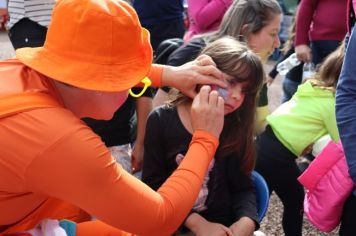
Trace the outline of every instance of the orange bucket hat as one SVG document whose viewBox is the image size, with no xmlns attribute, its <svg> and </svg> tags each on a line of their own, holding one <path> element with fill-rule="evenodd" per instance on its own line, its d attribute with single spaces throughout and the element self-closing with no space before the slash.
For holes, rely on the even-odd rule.
<svg viewBox="0 0 356 236">
<path fill-rule="evenodd" d="M 152 62 L 152 48 L 149 41 L 149 34 L 147 30 L 141 27 L 138 17 L 134 9 L 124 1 L 116 0 L 59 0 L 54 7 L 51 23 L 48 30 L 44 46 L 36 48 L 24 48 L 16 50 L 16 57 L 27 66 L 51 78 L 80 88 L 94 90 L 113 92 L 127 90 L 139 83 L 148 73 Z"/>
</svg>

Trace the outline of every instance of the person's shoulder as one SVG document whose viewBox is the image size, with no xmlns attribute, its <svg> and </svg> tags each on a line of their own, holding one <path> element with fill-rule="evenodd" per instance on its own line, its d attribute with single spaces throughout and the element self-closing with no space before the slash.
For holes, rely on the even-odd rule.
<svg viewBox="0 0 356 236">
<path fill-rule="evenodd" d="M 168 65 L 177 66 L 181 65 L 185 63 L 195 59 L 205 45 L 205 41 L 202 37 L 198 37 L 191 39 L 191 40 L 174 51 L 172 53 L 169 57 L 167 63 Z"/>
<path fill-rule="evenodd" d="M 178 115 L 177 111 L 175 107 L 167 106 L 168 105 L 163 105 L 153 109 L 150 113 L 147 122 L 147 130 L 153 130 L 159 128 L 157 129 L 164 130 L 170 130 L 175 127 L 179 118 Z"/>
<path fill-rule="evenodd" d="M 68 142 L 70 137 L 72 141 L 77 139 L 77 143 L 86 142 L 84 136 L 87 137 L 94 135 L 90 128 L 86 126 L 83 122 L 72 113 L 64 108 L 60 107 L 53 107 L 49 108 L 37 108 L 22 112 L 3 118 L 2 124 L 10 129 L 17 130 L 9 136 L 13 140 L 19 140 L 25 145 L 32 143 L 33 148 L 40 151 L 58 145 L 58 143 L 64 143 Z M 77 145 L 74 142 L 73 145 Z"/>
<path fill-rule="evenodd" d="M 169 116 L 170 116 L 176 112 L 176 108 L 172 106 L 165 104 L 160 106 L 159 106 L 155 108 L 152 110 L 150 115 L 155 116 L 162 118 Z"/>
<path fill-rule="evenodd" d="M 82 120 L 76 117 L 73 113 L 66 109 L 62 107 L 53 107 L 47 108 L 35 109 L 28 111 L 22 113 L 22 117 L 28 120 L 27 125 L 32 126 L 43 133 L 53 134 L 51 136 L 63 136 L 69 133 L 74 133 L 83 127 L 87 127 Z"/>
<path fill-rule="evenodd" d="M 190 41 L 183 45 L 182 47 L 182 49 L 184 45 L 187 48 L 198 50 L 200 50 L 206 46 L 206 41 L 204 37 L 202 36 L 196 36 L 198 37 L 193 37 Z"/>
</svg>

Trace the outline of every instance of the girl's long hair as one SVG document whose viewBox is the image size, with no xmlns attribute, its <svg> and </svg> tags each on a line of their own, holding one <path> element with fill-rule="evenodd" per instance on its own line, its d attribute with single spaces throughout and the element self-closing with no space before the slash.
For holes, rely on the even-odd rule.
<svg viewBox="0 0 356 236">
<path fill-rule="evenodd" d="M 201 53 L 210 56 L 216 64 L 217 68 L 229 75 L 233 77 L 235 81 L 244 84 L 243 92 L 246 94 L 243 102 L 240 107 L 233 112 L 225 116 L 224 126 L 220 138 L 220 144 L 216 155 L 218 158 L 230 155 L 235 155 L 241 159 L 241 170 L 246 173 L 251 172 L 254 167 L 255 160 L 254 135 L 254 127 L 256 104 L 256 97 L 263 83 L 264 73 L 262 63 L 258 57 L 242 43 L 231 37 L 223 37 L 207 45 Z M 168 105 L 175 106 L 186 101 L 192 100 L 176 90 L 170 90 L 173 92 L 170 95 L 171 99 Z"/>
<path fill-rule="evenodd" d="M 336 89 L 336 87 L 340 74 L 344 58 L 345 52 L 345 42 L 343 41 L 339 47 L 337 49 L 327 56 L 318 69 L 314 77 L 313 76 L 310 80 L 313 86 L 315 86 L 319 87 L 323 89 L 329 90 L 335 93 Z"/>
<path fill-rule="evenodd" d="M 288 33 L 288 38 L 286 42 L 284 44 L 281 50 L 283 54 L 286 54 L 293 46 L 294 48 L 294 44 L 296 33 L 296 19 L 297 18 L 293 17 L 291 25 L 289 26 Z"/>
</svg>

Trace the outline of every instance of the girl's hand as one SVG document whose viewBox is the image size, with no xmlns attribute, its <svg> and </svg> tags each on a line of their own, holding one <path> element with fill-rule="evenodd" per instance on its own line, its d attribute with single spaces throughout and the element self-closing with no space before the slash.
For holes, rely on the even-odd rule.
<svg viewBox="0 0 356 236">
<path fill-rule="evenodd" d="M 219 96 L 217 91 L 211 91 L 210 86 L 203 86 L 200 90 L 199 94 L 194 98 L 191 108 L 191 122 L 193 131 L 198 130 L 204 130 L 212 134 L 216 137 L 219 138 L 221 132 L 224 124 L 224 102 L 223 98 Z"/>
<path fill-rule="evenodd" d="M 247 217 L 241 217 L 240 219 L 230 226 L 230 228 L 232 231 L 234 236 L 252 236 L 256 226 L 254 221 L 251 219 Z"/>
<path fill-rule="evenodd" d="M 193 214 L 189 215 L 185 223 L 185 226 L 189 228 L 196 236 L 233 236 L 232 231 L 227 227 L 221 224 L 217 223 L 210 222 L 198 214 L 196 213 L 191 213 Z"/>
<path fill-rule="evenodd" d="M 162 78 L 162 85 L 167 86 L 174 87 L 179 90 L 186 95 L 193 98 L 197 95 L 197 90 L 196 92 L 197 85 L 216 85 L 225 89 L 226 85 L 223 80 L 223 73 L 217 69 L 215 64 L 209 56 L 205 55 L 201 55 L 195 60 L 178 67 L 165 66 L 163 71 Z"/>
<path fill-rule="evenodd" d="M 142 167 L 143 160 L 144 148 L 143 144 L 141 144 L 135 143 L 132 150 L 131 159 L 132 172 L 130 173 L 134 174 L 137 172 L 141 171 Z"/>
<path fill-rule="evenodd" d="M 194 232 L 196 236 L 233 236 L 232 230 L 222 224 L 206 221 L 204 224 L 199 227 L 197 231 L 192 231 Z"/>
</svg>

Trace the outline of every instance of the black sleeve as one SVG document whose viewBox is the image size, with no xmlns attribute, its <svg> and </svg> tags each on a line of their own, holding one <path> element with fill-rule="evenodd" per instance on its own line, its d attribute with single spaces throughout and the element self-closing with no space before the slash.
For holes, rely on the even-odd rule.
<svg viewBox="0 0 356 236">
<path fill-rule="evenodd" d="M 156 191 L 167 179 L 172 173 L 172 172 L 168 166 L 166 156 L 165 158 L 166 152 L 163 143 L 164 137 L 164 133 L 161 127 L 162 127 L 163 118 L 162 117 L 162 112 L 160 112 L 159 108 L 155 108 L 150 114 L 147 121 L 144 143 L 144 153 L 142 173 L 142 181 Z M 184 226 L 184 222 L 189 215 L 194 212 L 193 209 L 188 214 L 177 231 L 181 233 L 185 233 L 190 230 Z"/>
<path fill-rule="evenodd" d="M 234 156 L 235 157 L 231 157 L 228 163 L 228 178 L 232 201 L 233 210 L 236 221 L 244 216 L 248 217 L 255 221 L 256 229 L 260 228 L 259 227 L 259 220 L 257 211 L 256 192 L 253 184 L 252 179 L 250 174 L 245 174 L 240 171 L 240 165 L 238 161 L 238 158 Z"/>
<path fill-rule="evenodd" d="M 146 128 L 144 143 L 144 153 L 142 173 L 142 181 L 151 187 L 152 189 L 157 190 L 165 181 L 168 177 L 170 173 L 167 173 L 168 167 L 166 166 L 165 155 L 163 144 L 163 132 L 160 125 L 160 115 L 157 111 L 157 108 L 150 113 L 147 121 Z"/>
<path fill-rule="evenodd" d="M 277 68 L 278 63 L 282 62 L 280 61 L 282 60 L 278 60 L 272 69 L 268 74 L 272 79 L 276 79 L 274 78 L 276 77 L 278 73 Z"/>
<path fill-rule="evenodd" d="M 192 39 L 192 40 L 186 44 L 183 45 L 177 49 L 169 56 L 167 64 L 173 66 L 179 66 L 184 64 L 195 59 L 199 54 L 202 49 L 205 45 L 204 40 L 200 38 Z"/>
<path fill-rule="evenodd" d="M 172 53 L 169 57 L 167 61 L 167 65 L 175 66 L 179 66 L 191 61 L 195 59 L 199 54 L 202 49 L 205 45 L 204 40 L 200 38 L 197 38 L 193 39 L 189 42 L 188 43 L 181 46 Z M 169 87 L 163 87 L 162 90 L 168 93 L 170 89 Z"/>
</svg>

